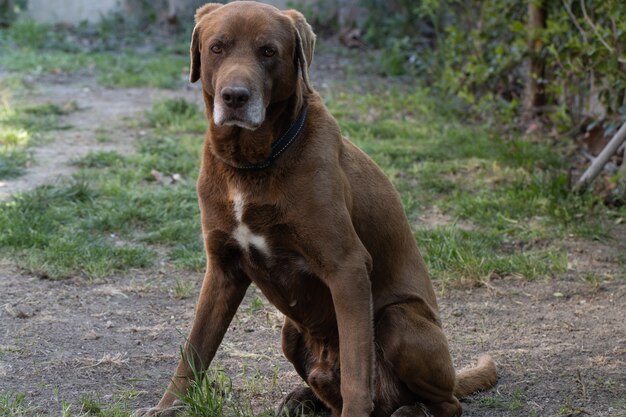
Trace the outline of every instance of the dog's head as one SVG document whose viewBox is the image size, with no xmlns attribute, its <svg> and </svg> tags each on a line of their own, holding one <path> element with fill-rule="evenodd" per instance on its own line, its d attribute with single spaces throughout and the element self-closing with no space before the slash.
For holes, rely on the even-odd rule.
<svg viewBox="0 0 626 417">
<path fill-rule="evenodd" d="M 264 122 L 268 105 L 286 100 L 294 94 L 299 86 L 312 92 L 307 70 L 312 60 L 315 38 L 311 28 L 302 14 L 294 10 L 280 11 L 272 6 L 250 1 L 239 1 L 227 4 L 208 3 L 196 11 L 196 25 L 192 34 L 190 81 L 195 82 L 201 79 L 205 93 L 209 98 L 213 121 L 216 126 L 229 125 L 255 130 Z"/>
</svg>

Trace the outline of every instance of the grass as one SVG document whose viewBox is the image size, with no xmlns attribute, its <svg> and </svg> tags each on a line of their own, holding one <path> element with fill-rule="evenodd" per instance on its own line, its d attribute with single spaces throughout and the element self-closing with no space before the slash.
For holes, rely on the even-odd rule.
<svg viewBox="0 0 626 417">
<path fill-rule="evenodd" d="M 112 399 L 105 401 L 98 397 L 88 396 L 81 397 L 79 404 L 73 405 L 61 400 L 59 411 L 44 410 L 29 403 L 26 399 L 26 395 L 22 393 L 10 393 L 0 393 L 0 417 L 47 417 L 51 416 L 74 417 L 128 417 L 132 416 L 134 411 L 133 407 L 127 405 L 128 400 L 137 395 L 114 395 Z"/>
<path fill-rule="evenodd" d="M 28 272 L 55 279 L 81 274 L 92 279 L 135 268 L 151 266 L 156 258 L 155 245 L 163 245 L 170 248 L 169 259 L 174 266 L 201 271 L 205 264 L 199 225 L 199 216 L 193 180 L 197 172 L 202 135 L 181 134 L 176 137 L 164 134 L 147 136 L 139 143 L 139 154 L 124 157 L 114 152 L 98 152 L 90 154 L 74 163 L 81 169 L 72 179 L 56 184 L 45 186 L 0 204 L 0 248 Z M 180 116 L 170 122 L 162 122 L 163 132 L 174 131 L 169 126 L 174 124 L 183 130 L 196 130 L 202 115 L 199 109 L 187 103 Z M 185 182 L 168 187 L 156 182 L 151 175 L 152 169 L 167 174 L 180 174 Z M 161 103 L 149 114 L 155 117 L 161 112 L 171 112 L 171 105 Z M 178 296 L 183 296 L 185 292 L 182 286 Z M 150 127 L 156 127 L 155 122 L 148 122 Z"/>
<path fill-rule="evenodd" d="M 501 409 L 508 410 L 512 412 L 519 411 L 524 408 L 525 402 L 525 398 L 524 394 L 522 390 L 518 388 L 507 398 L 500 395 L 496 396 L 485 396 L 479 399 L 478 403 L 482 408 L 495 409 Z"/>
<path fill-rule="evenodd" d="M 250 302 L 250 304 L 247 309 L 248 312 L 252 314 L 259 311 L 263 309 L 264 307 L 263 299 L 261 297 L 257 296 Z"/>
<path fill-rule="evenodd" d="M 40 141 L 50 131 L 61 129 L 66 127 L 59 122 L 61 116 L 75 110 L 75 104 L 69 103 L 63 108 L 50 103 L 31 106 L 17 106 L 12 103 L 10 90 L 0 84 L 0 179 L 12 178 L 22 175 L 26 166 L 32 162 L 30 147 Z"/>
<path fill-rule="evenodd" d="M 492 231 L 475 230 L 469 231 L 463 230 L 453 225 L 431 229 L 420 229 L 415 233 L 419 244 L 426 251 L 426 258 L 432 274 L 444 284 L 461 280 L 479 281 L 491 278 L 495 274 L 500 276 L 515 275 L 528 279 L 548 276 L 554 273 L 566 271 L 567 265 L 567 255 L 555 248 L 521 250 L 507 249 L 503 248 L 505 243 L 499 233 Z"/>
<path fill-rule="evenodd" d="M 147 121 L 152 127 L 163 130 L 168 133 L 179 134 L 182 132 L 193 133 L 201 135 L 205 132 L 207 124 L 206 120 L 199 111 L 196 105 L 183 99 L 170 99 L 155 104 L 152 110 L 147 113 L 146 117 Z"/>
<path fill-rule="evenodd" d="M 216 416 L 231 415 L 237 416 L 252 415 L 243 411 L 239 402 L 234 400 L 233 395 L 232 384 L 224 372 L 212 369 L 208 372 L 204 372 L 194 371 L 194 379 L 190 384 L 187 393 L 177 398 L 183 404 L 185 417 L 193 417 Z"/>
<path fill-rule="evenodd" d="M 179 397 L 179 412 L 176 416 L 185 417 L 250 417 L 257 414 L 253 413 L 251 405 L 247 397 L 255 395 L 261 395 L 261 391 L 267 389 L 264 378 L 258 374 L 246 378 L 246 387 L 242 393 L 234 389 L 231 381 L 224 371 L 215 366 L 206 371 L 194 371 L 194 377 L 186 394 Z M 64 401 L 60 401 L 60 413 L 54 413 L 50 410 L 45 411 L 38 407 L 31 405 L 26 399 L 26 395 L 22 393 L 0 393 L 0 417 L 45 417 L 55 415 L 60 415 L 66 417 L 131 417 L 136 409 L 128 403 L 135 398 L 138 393 L 132 390 L 113 395 L 113 397 L 105 400 L 97 396 L 86 395 L 81 398 L 77 404 L 70 404 Z M 274 412 L 269 409 L 260 414 L 265 417 L 274 417 Z M 277 371 L 273 377 L 277 378 Z M 255 390 L 256 394 L 250 393 Z"/>
<path fill-rule="evenodd" d="M 68 128 L 60 122 L 62 116 L 77 110 L 75 102 L 69 102 L 62 106 L 49 103 L 34 105 L 27 105 L 21 104 L 13 97 L 17 95 L 24 95 L 26 88 L 19 78 L 12 76 L 7 76 L 0 79 L 0 180 L 14 178 L 22 175 L 27 165 L 33 162 L 31 154 L 31 147 L 43 141 L 51 131 Z"/>
<path fill-rule="evenodd" d="M 567 254 L 560 248 L 559 241 L 572 234 L 586 238 L 606 237 L 603 209 L 590 197 L 569 194 L 564 173 L 565 161 L 547 144 L 514 137 L 504 139 L 488 129 L 457 123 L 453 113 L 441 113 L 425 90 L 417 90 L 409 94 L 391 91 L 365 95 L 337 93 L 326 98 L 331 110 L 336 113 L 344 131 L 379 163 L 400 191 L 406 211 L 434 278 L 445 284 L 463 281 L 482 281 L 494 276 L 514 275 L 530 279 L 551 276 L 567 269 Z M 0 226 L 5 232 L 0 237 L 0 247 L 28 271 L 50 278 L 60 278 L 81 274 L 93 278 L 152 265 L 156 257 L 155 247 L 164 248 L 168 262 L 175 268 L 202 271 L 206 266 L 200 234 L 199 216 L 194 188 L 205 121 L 199 107 L 181 99 L 171 99 L 157 103 L 145 116 L 144 128 L 149 132 L 139 142 L 137 155 L 121 155 L 115 152 L 96 152 L 74 162 L 81 170 L 69 181 L 40 188 L 0 206 Z M 434 227 L 419 222 L 434 206 L 452 220 L 452 224 Z M 180 174 L 183 181 L 169 186 L 154 180 L 153 171 L 166 175 Z M 175 297 L 185 298 L 191 289 L 180 282 Z"/>
<path fill-rule="evenodd" d="M 112 235 L 104 235 L 86 227 L 80 216 L 90 210 L 98 194 L 87 181 L 77 178 L 63 185 L 41 187 L 33 192 L 18 197 L 14 200 L 3 204 L 0 210 L 0 226 L 4 232 L 0 237 L 0 247 L 4 247 L 16 260 L 19 265 L 26 270 L 37 275 L 53 279 L 67 277 L 83 272 L 90 277 L 101 277 L 133 267 L 146 267 L 153 258 L 153 251 L 141 245 L 136 244 L 120 245 Z"/>
<path fill-rule="evenodd" d="M 102 85 L 112 87 L 143 87 L 172 88 L 182 86 L 187 82 L 188 52 L 187 47 L 158 45 L 158 38 L 154 36 L 150 38 L 150 43 L 142 43 L 140 36 L 128 36 L 135 40 L 129 44 L 123 41 L 124 37 L 109 32 L 121 29 L 108 26 L 106 20 L 100 27 L 87 27 L 73 30 L 60 28 L 25 20 L 21 20 L 8 28 L 0 30 L 0 54 L 2 58 L 0 68 L 12 72 L 18 72 L 22 75 L 38 75 L 51 73 L 84 74 L 94 74 Z M 128 35 L 138 35 L 137 29 Z M 110 39 L 115 41 L 105 42 Z"/>
<path fill-rule="evenodd" d="M 148 137 L 140 144 L 140 152 L 138 156 L 125 157 L 113 152 L 97 152 L 73 163 L 82 170 L 69 181 L 40 188 L 6 203 L 0 203 L 0 246 L 4 255 L 12 258 L 26 270 L 41 276 L 56 279 L 81 274 L 92 279 L 135 268 L 146 267 L 153 264 L 155 257 L 154 245 L 167 244 L 171 246 L 171 261 L 174 266 L 194 270 L 204 268 L 205 263 L 198 225 L 197 205 L 192 181 L 173 189 L 165 189 L 149 175 L 152 170 L 192 178 L 197 173 L 199 145 L 204 124 L 201 113 L 195 106 L 183 101 L 172 100 L 158 105 L 147 117 L 150 126 L 177 134 L 168 136 Z M 183 70 L 188 64 L 187 48 L 159 48 L 155 51 L 139 52 L 122 43 L 92 44 L 78 48 L 74 32 L 22 20 L 9 28 L 0 30 L 0 53 L 3 57 L 0 67 L 6 70 L 35 74 L 55 72 L 71 73 L 93 71 L 104 86 L 126 87 L 137 86 L 172 87 L 183 84 Z M 30 149 L 41 132 L 59 128 L 58 118 L 70 110 L 51 105 L 22 108 L 11 107 L 5 99 L 5 105 L 0 115 L 0 179 L 19 176 L 31 161 Z M 121 28 L 107 27 L 109 21 L 98 28 L 96 39 L 112 39 L 110 32 Z M 102 126 L 96 133 L 96 139 L 102 143 L 110 140 L 110 133 Z M 182 298 L 187 290 L 182 285 L 176 296 Z M 197 135 L 180 138 L 184 130 Z"/>
<path fill-rule="evenodd" d="M 608 239 L 607 210 L 590 195 L 574 195 L 570 192 L 565 149 L 540 140 L 501 135 L 492 128 L 464 123 L 453 106 L 434 99 L 425 87 L 402 91 L 384 87 L 366 94 L 356 94 L 339 88 L 326 92 L 325 100 L 341 124 L 342 131 L 376 160 L 399 190 L 406 211 L 434 277 L 442 282 L 485 280 L 498 275 L 517 275 L 531 280 L 564 271 L 568 261 L 558 242 L 569 235 L 590 239 Z M 0 207 L 0 224 L 6 231 L 0 238 L 0 248 L 29 271 L 56 279 L 81 273 L 94 278 L 133 268 L 152 265 L 155 258 L 154 246 L 164 247 L 171 266 L 199 271 L 205 267 L 198 222 L 198 210 L 193 186 L 198 167 L 200 144 L 206 122 L 197 106 L 179 98 L 158 103 L 144 116 L 150 133 L 139 142 L 137 155 L 121 155 L 114 152 L 96 152 L 74 162 L 81 170 L 71 181 L 40 188 Z M 0 32 L 1 66 L 6 70 L 25 70 L 32 73 L 92 71 L 103 85 L 120 87 L 141 86 L 172 87 L 182 84 L 187 63 L 186 39 L 150 47 L 114 20 L 107 20 L 101 26 L 68 31 L 23 20 Z M 48 105 L 19 109 L 5 105 L 0 118 L 0 179 L 19 175 L 30 161 L 30 147 L 39 132 L 58 127 L 58 119 L 66 109 Z M 449 219 L 444 226 L 433 227 L 428 224 L 428 211 L 436 209 Z M 153 178 L 155 171 L 163 175 L 180 175 L 184 181 L 168 187 Z M 99 142 L 110 141 L 109 132 L 103 126 L 95 133 Z M 181 283 L 177 296 L 183 297 L 187 291 Z M 130 36 L 116 38 L 114 34 L 121 31 Z M 623 217 L 626 209 L 612 214 Z"/>
<path fill-rule="evenodd" d="M 409 94 L 391 89 L 364 95 L 341 92 L 333 94 L 326 100 L 345 133 L 374 159 L 386 172 L 400 192 L 409 219 L 416 229 L 416 236 L 434 277 L 443 282 L 463 280 L 481 280 L 496 275 L 516 275 L 530 279 L 549 276 L 567 269 L 567 255 L 559 246 L 559 240 L 571 235 L 589 239 L 607 239 L 611 233 L 607 229 L 608 210 L 590 195 L 574 195 L 569 190 L 567 171 L 566 149 L 548 143 L 515 136 L 502 136 L 492 129 L 460 122 L 453 110 L 429 96 L 429 90 L 417 89 Z M 420 221 L 435 206 L 450 219 L 451 226 L 433 227 Z"/>
<path fill-rule="evenodd" d="M 185 299 L 190 297 L 196 284 L 195 281 L 189 280 L 177 279 L 174 288 L 174 297 L 177 299 Z"/>
<path fill-rule="evenodd" d="M 19 394 L 8 392 L 10 393 L 0 393 L 0 417 L 20 417 L 30 415 L 37 409 L 29 404 L 25 402 L 26 394 Z"/>
</svg>

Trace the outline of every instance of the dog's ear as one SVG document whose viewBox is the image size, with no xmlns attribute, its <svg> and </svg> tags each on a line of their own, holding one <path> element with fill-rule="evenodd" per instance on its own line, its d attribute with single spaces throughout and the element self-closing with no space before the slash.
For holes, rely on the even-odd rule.
<svg viewBox="0 0 626 417">
<path fill-rule="evenodd" d="M 200 78 L 200 68 L 201 64 L 200 56 L 199 33 L 199 24 L 203 17 L 209 14 L 222 6 L 222 4 L 216 3 L 208 3 L 196 10 L 195 19 L 196 25 L 193 30 L 190 51 L 190 74 L 189 79 L 192 84 Z"/>
<path fill-rule="evenodd" d="M 291 19 L 294 25 L 296 41 L 296 55 L 305 85 L 309 91 L 313 91 L 310 81 L 308 71 L 312 61 L 315 45 L 316 37 L 311 27 L 301 13 L 295 10 L 287 10 L 282 12 Z"/>
<path fill-rule="evenodd" d="M 199 36 L 199 30 L 197 24 L 193 31 L 190 49 L 190 72 L 189 79 L 190 83 L 195 83 L 200 77 L 200 63 L 201 59 L 200 55 Z"/>
<path fill-rule="evenodd" d="M 208 14 L 212 12 L 223 5 L 224 4 L 216 3 L 208 3 L 196 9 L 195 18 L 195 22 L 196 24 L 200 22 L 201 18 Z"/>
</svg>

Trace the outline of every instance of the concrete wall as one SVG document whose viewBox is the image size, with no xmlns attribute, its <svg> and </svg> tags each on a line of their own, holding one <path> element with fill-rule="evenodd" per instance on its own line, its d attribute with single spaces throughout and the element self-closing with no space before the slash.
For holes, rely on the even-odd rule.
<svg viewBox="0 0 626 417">
<path fill-rule="evenodd" d="M 75 24 L 83 21 L 98 22 L 101 17 L 113 12 L 132 13 L 136 10 L 138 6 L 136 1 L 130 0 L 28 0 L 28 14 L 34 19 L 41 22 L 52 23 L 66 23 Z M 172 0 L 178 10 L 185 8 L 195 9 L 196 5 L 204 2 L 195 0 Z M 280 9 L 287 9 L 287 0 L 263 0 L 262 2 L 274 5 Z M 157 7 L 163 7 L 165 12 L 168 6 L 169 0 L 167 1 L 156 1 L 151 3 Z M 315 3 L 317 0 L 307 0 L 303 3 Z M 162 2 L 162 6 L 156 6 Z"/>
<path fill-rule="evenodd" d="M 41 22 L 50 23 L 78 23 L 82 21 L 96 22 L 99 21 L 102 15 L 106 15 L 113 11 L 119 10 L 120 6 L 119 0 L 99 0 L 95 1 L 85 0 L 28 0 L 28 14 L 34 19 Z"/>
</svg>

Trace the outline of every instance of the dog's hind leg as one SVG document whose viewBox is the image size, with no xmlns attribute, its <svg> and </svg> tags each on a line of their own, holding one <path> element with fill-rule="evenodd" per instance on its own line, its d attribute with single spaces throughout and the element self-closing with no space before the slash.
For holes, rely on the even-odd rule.
<svg viewBox="0 0 626 417">
<path fill-rule="evenodd" d="M 327 361 L 324 354 L 322 357 L 312 368 L 307 381 L 315 394 L 319 398 L 329 407 L 333 417 L 341 417 L 343 402 L 340 390 L 340 376 L 335 362 Z"/>
<path fill-rule="evenodd" d="M 308 382 L 313 370 L 313 380 L 319 379 L 321 375 L 318 371 L 314 371 L 314 356 L 307 347 L 303 337 L 294 323 L 290 319 L 286 318 L 282 331 L 282 345 L 283 351 L 286 357 L 292 364 L 297 372 L 304 381 Z M 310 414 L 330 414 L 330 410 L 322 400 L 321 401 L 311 387 L 298 387 L 286 396 L 278 407 L 276 415 L 279 417 L 292 417 Z"/>
<path fill-rule="evenodd" d="M 400 407 L 393 415 L 396 417 L 423 416 L 426 410 L 434 417 L 456 417 L 461 415 L 463 409 L 454 394 L 455 384 L 455 371 L 452 364 L 445 336 L 439 326 L 432 320 L 425 318 L 429 316 L 427 308 L 422 302 L 417 302 L 388 306 L 376 320 L 376 337 L 385 360 L 390 364 L 398 378 L 415 396 L 414 400 L 404 407 Z M 414 405 L 418 403 L 424 404 L 424 408 Z"/>
</svg>

